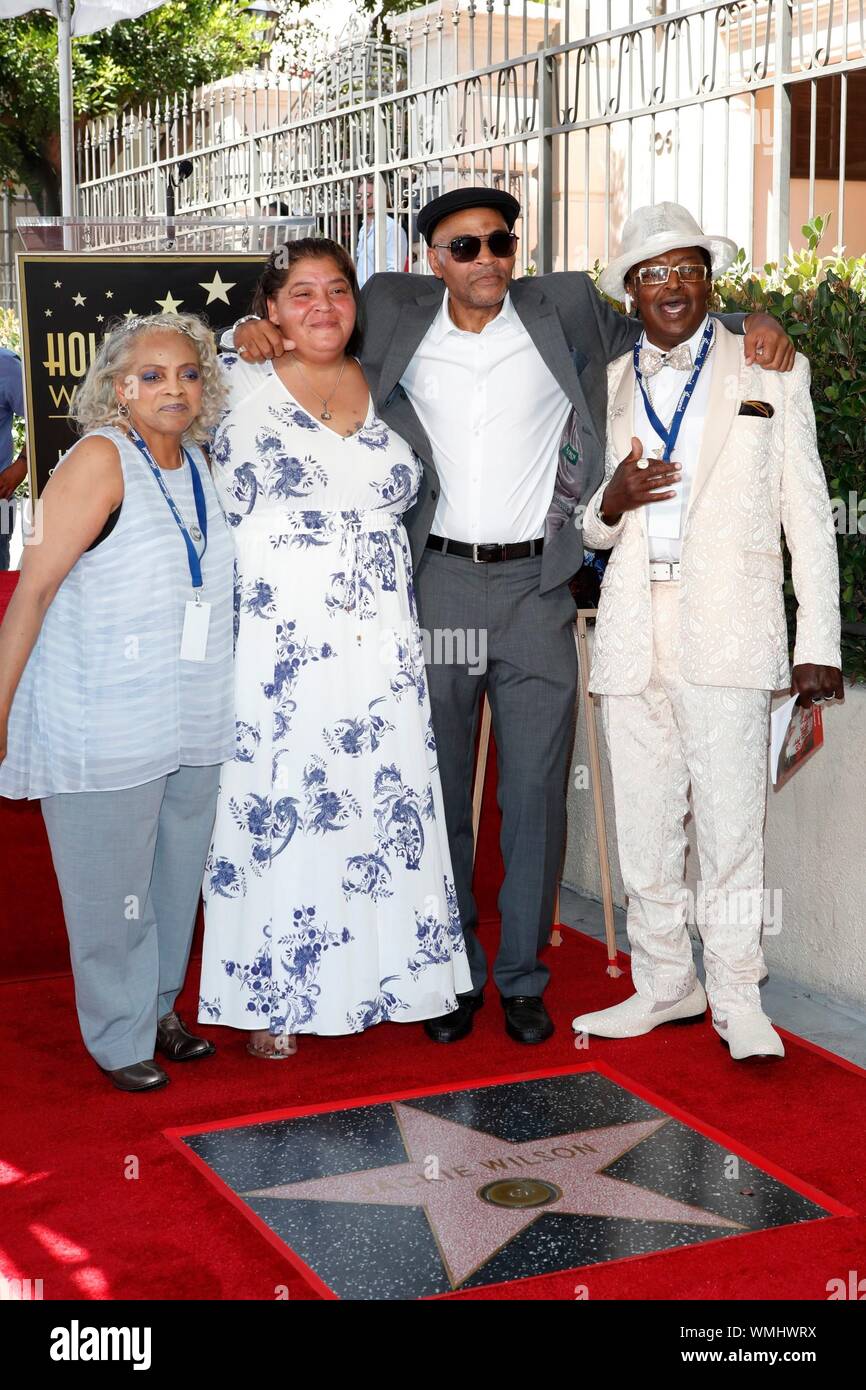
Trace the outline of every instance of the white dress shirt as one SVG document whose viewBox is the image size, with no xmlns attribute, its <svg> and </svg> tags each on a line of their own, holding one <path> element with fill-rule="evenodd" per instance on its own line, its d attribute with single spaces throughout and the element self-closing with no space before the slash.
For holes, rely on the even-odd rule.
<svg viewBox="0 0 866 1390">
<path fill-rule="evenodd" d="M 507 294 L 499 313 L 478 333 L 459 329 L 451 319 L 447 289 L 440 309 L 402 377 L 403 386 L 429 438 L 441 492 L 432 527 L 432 533 L 466 543 L 516 543 L 541 537 L 555 482 L 560 438 L 571 404 L 540 355 Z"/>
<path fill-rule="evenodd" d="M 365 219 L 362 223 L 359 232 L 355 258 L 357 279 L 360 288 L 375 271 L 375 245 L 376 235 L 374 218 L 369 221 Z M 406 267 L 408 244 L 406 234 L 402 227 L 398 227 L 393 217 L 387 216 L 386 221 L 386 264 L 382 269 L 389 271 L 403 271 Z"/>
<path fill-rule="evenodd" d="M 675 562 L 680 559 L 683 522 L 701 446 L 708 404 L 714 354 L 712 345 L 683 418 L 672 459 L 683 467 L 680 481 L 675 486 L 676 497 L 660 502 L 653 502 L 645 507 L 650 560 Z M 656 414 L 665 426 L 669 426 L 690 373 L 666 366 L 649 378 L 643 379 Z M 643 442 L 644 457 L 654 457 L 662 443 L 649 421 L 639 385 L 635 382 L 633 434 Z M 706 316 L 688 342 L 693 363 L 707 322 Z M 640 347 L 648 346 L 645 333 L 641 339 Z"/>
</svg>

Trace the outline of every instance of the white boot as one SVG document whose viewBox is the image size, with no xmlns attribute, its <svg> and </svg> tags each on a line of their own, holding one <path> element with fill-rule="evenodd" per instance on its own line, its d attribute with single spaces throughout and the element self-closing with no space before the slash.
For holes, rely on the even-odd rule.
<svg viewBox="0 0 866 1390">
<path fill-rule="evenodd" d="M 729 1047 L 731 1058 L 739 1060 L 754 1056 L 771 1056 L 782 1057 L 786 1054 L 782 1039 L 773 1027 L 770 1019 L 760 1010 L 752 1010 L 744 1014 L 733 1014 L 726 1017 L 713 1017 L 713 1028 Z"/>
<path fill-rule="evenodd" d="M 703 986 L 697 980 L 691 992 L 682 999 L 662 1008 L 636 993 L 621 1003 L 597 1012 L 580 1015 L 573 1020 L 573 1030 L 608 1038 L 625 1038 L 643 1036 L 661 1024 L 680 1021 L 698 1021 L 706 1011 L 707 1001 Z"/>
</svg>

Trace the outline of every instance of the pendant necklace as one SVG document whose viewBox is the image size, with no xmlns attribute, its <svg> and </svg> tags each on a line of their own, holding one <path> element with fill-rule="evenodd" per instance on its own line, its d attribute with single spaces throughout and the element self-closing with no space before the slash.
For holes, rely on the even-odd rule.
<svg viewBox="0 0 866 1390">
<path fill-rule="evenodd" d="M 309 388 L 317 397 L 321 401 L 323 409 L 320 418 L 325 421 L 330 420 L 332 415 L 328 408 L 328 403 L 338 389 L 348 358 L 345 357 L 335 384 L 329 393 L 328 397 L 324 398 L 313 388 L 301 366 L 295 357 L 292 358 L 293 363 L 298 369 Z"/>
</svg>

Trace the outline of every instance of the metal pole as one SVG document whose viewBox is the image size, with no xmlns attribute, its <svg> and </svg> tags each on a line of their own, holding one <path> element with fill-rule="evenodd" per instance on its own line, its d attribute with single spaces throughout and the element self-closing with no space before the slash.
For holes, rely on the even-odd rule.
<svg viewBox="0 0 866 1390">
<path fill-rule="evenodd" d="M 772 181 L 772 215 L 768 220 L 768 237 L 767 260 L 780 263 L 787 253 L 789 244 L 791 129 L 791 96 L 784 79 L 791 69 L 792 24 L 789 0 L 776 0 L 776 33 L 773 88 L 773 158 Z"/>
<path fill-rule="evenodd" d="M 613 897 L 608 852 L 601 766 L 593 698 L 589 690 L 589 659 L 586 622 L 587 618 L 596 616 L 596 609 L 579 609 L 576 618 L 576 634 L 581 692 L 586 717 L 587 739 L 589 754 L 604 917 L 605 934 L 608 956 L 607 974 L 615 979 L 624 973 L 618 965 Z"/>
<path fill-rule="evenodd" d="M 72 0 L 57 0 L 58 20 L 57 36 L 58 42 L 59 106 L 61 170 L 62 216 L 71 218 L 75 216 L 76 203 L 75 190 L 73 95 L 71 38 Z"/>
<path fill-rule="evenodd" d="M 546 132 L 554 123 L 554 67 L 555 59 L 548 57 L 545 50 L 541 48 L 538 59 L 538 102 L 539 123 L 538 140 L 538 206 L 537 210 L 538 226 L 537 272 L 541 274 L 550 273 L 553 269 L 553 137 Z"/>
</svg>

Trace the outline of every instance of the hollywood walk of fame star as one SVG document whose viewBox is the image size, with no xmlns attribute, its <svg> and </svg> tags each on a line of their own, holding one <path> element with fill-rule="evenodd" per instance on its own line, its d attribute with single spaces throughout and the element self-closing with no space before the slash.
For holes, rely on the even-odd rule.
<svg viewBox="0 0 866 1390">
<path fill-rule="evenodd" d="M 177 314 L 178 309 L 183 302 L 182 300 L 174 299 L 170 291 L 166 295 L 164 299 L 156 299 L 155 302 L 161 306 L 162 314 Z"/>
<path fill-rule="evenodd" d="M 228 292 L 237 282 L 223 282 L 217 269 L 211 282 L 198 282 L 200 287 L 208 291 L 208 297 L 206 301 L 206 306 L 217 299 L 229 304 Z"/>
<path fill-rule="evenodd" d="M 245 1197 L 399 1206 L 423 1206 L 452 1286 L 456 1288 L 541 1215 L 551 1213 L 686 1224 L 734 1231 L 745 1229 L 737 1222 L 605 1174 L 604 1169 L 670 1121 L 665 1118 L 614 1125 L 521 1142 L 510 1142 L 399 1102 L 393 1105 L 409 1162 L 280 1185 L 245 1193 Z M 439 1177 L 426 1176 L 431 1154 L 437 1156 Z"/>
<path fill-rule="evenodd" d="M 74 296 L 72 302 L 78 307 L 83 307 L 86 301 L 86 297 L 79 293 Z"/>
</svg>

